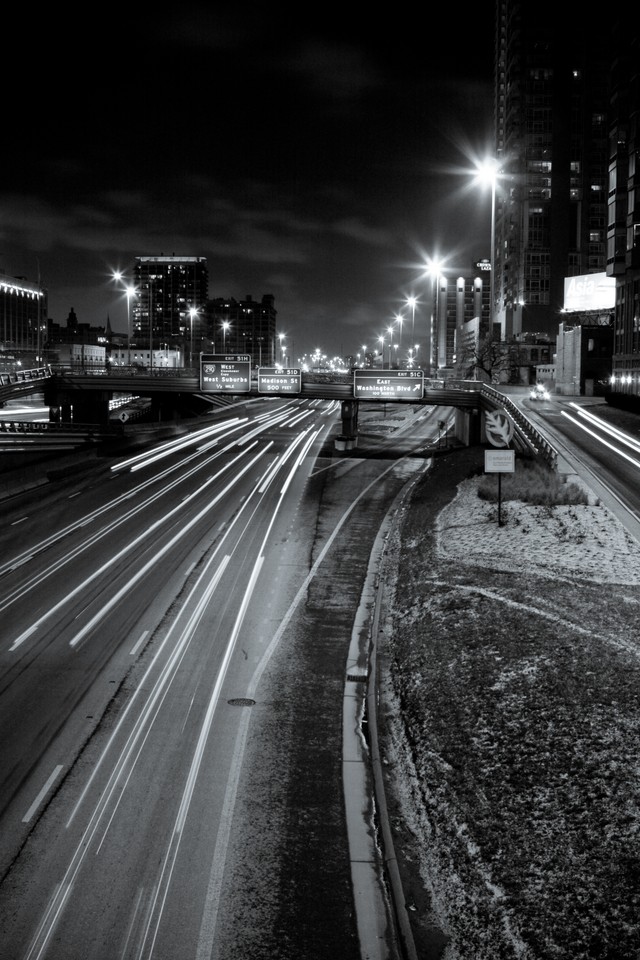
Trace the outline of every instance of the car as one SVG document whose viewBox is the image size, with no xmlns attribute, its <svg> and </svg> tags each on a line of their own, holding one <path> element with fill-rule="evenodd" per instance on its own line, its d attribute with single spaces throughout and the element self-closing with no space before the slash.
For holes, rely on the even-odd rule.
<svg viewBox="0 0 640 960">
<path fill-rule="evenodd" d="M 541 384 L 537 384 L 533 386 L 528 397 L 532 400 L 549 400 L 551 396 L 550 392 Z"/>
</svg>

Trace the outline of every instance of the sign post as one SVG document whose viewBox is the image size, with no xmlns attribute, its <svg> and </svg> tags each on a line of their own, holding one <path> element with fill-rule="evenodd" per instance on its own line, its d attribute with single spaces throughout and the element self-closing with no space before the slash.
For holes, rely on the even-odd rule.
<svg viewBox="0 0 640 960">
<path fill-rule="evenodd" d="M 507 472 L 511 473 L 515 472 L 515 451 L 512 449 L 496 449 L 494 450 L 485 450 L 485 472 L 492 472 L 498 474 L 498 525 L 502 527 L 501 510 L 501 479 L 502 473 Z"/>
</svg>

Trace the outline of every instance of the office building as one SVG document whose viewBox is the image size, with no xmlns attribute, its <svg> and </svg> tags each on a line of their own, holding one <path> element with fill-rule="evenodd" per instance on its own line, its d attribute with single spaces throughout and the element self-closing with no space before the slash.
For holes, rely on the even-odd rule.
<svg viewBox="0 0 640 960">
<path fill-rule="evenodd" d="M 274 305 L 274 295 L 263 295 L 261 301 L 255 301 L 250 294 L 243 300 L 238 301 L 233 298 L 216 298 L 208 302 L 206 311 L 208 319 L 207 336 L 212 345 L 213 352 L 251 356 L 252 366 L 274 366 L 278 358 L 276 348 L 276 322 L 277 312 Z"/>
<path fill-rule="evenodd" d="M 442 267 L 433 281 L 432 321 L 430 339 L 429 374 L 437 377 L 460 376 L 464 375 L 465 358 L 490 331 L 490 271 L 486 269 L 488 260 L 477 260 L 464 275 Z"/>
<path fill-rule="evenodd" d="M 509 0 L 496 0 L 495 110 L 497 175 L 495 187 L 494 300 L 494 320 L 499 324 L 501 339 L 508 340 L 526 333 L 556 337 L 562 307 L 565 277 L 604 271 L 606 262 L 609 70 L 612 46 L 606 11 L 602 17 L 603 30 L 585 13 L 568 14 L 558 4 L 544 0 L 534 4 Z"/>
<path fill-rule="evenodd" d="M 0 307 L 1 315 L 0 338 L 0 360 L 6 369 L 11 369 L 16 365 L 28 366 L 41 364 L 47 331 L 47 293 L 38 283 L 30 282 L 23 277 L 13 277 L 0 273 Z"/>
<path fill-rule="evenodd" d="M 133 343 L 146 349 L 162 348 L 165 343 L 170 347 L 178 342 L 185 345 L 185 352 L 191 362 L 190 348 L 196 353 L 206 325 L 205 313 L 208 294 L 208 275 L 206 257 L 181 257 L 160 255 L 135 258 L 133 285 L 135 292 L 131 305 Z"/>
<path fill-rule="evenodd" d="M 632 21 L 621 19 L 614 25 L 615 51 L 611 74 L 608 240 L 606 274 L 616 280 L 611 389 L 617 398 L 635 409 L 640 409 L 640 196 L 636 179 L 640 166 L 640 133 L 638 126 L 640 115 L 640 45 L 637 26 L 637 13 Z"/>
</svg>

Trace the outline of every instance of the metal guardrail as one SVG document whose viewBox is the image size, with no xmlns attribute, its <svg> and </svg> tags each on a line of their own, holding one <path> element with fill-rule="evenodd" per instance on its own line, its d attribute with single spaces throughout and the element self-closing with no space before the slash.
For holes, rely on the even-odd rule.
<svg viewBox="0 0 640 960">
<path fill-rule="evenodd" d="M 481 397 L 491 409 L 502 408 L 506 410 L 516 426 L 517 437 L 524 451 L 534 456 L 541 456 L 555 471 L 558 460 L 558 452 L 548 440 L 543 436 L 515 403 L 506 395 L 486 384 L 482 384 L 480 393 Z"/>
<path fill-rule="evenodd" d="M 49 364 L 41 367 L 27 370 L 6 371 L 0 373 L 0 403 L 4 402 L 9 399 L 37 391 L 52 375 L 52 370 Z"/>
</svg>

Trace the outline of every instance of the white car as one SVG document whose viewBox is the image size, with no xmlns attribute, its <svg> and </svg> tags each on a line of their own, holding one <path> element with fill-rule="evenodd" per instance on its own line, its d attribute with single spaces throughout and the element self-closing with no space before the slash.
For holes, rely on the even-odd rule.
<svg viewBox="0 0 640 960">
<path fill-rule="evenodd" d="M 549 400 L 551 396 L 550 392 L 541 384 L 536 384 L 531 390 L 529 396 L 531 400 Z"/>
</svg>

